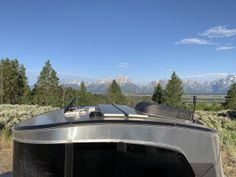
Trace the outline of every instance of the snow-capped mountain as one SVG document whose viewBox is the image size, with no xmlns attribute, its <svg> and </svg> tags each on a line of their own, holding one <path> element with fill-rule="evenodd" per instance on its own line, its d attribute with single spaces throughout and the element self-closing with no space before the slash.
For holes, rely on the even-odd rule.
<svg viewBox="0 0 236 177">
<path fill-rule="evenodd" d="M 117 76 L 119 77 L 115 78 L 116 81 L 120 86 L 123 92 L 128 93 L 132 93 L 130 92 L 136 93 L 140 93 L 141 90 L 139 85 L 135 84 L 126 76 Z M 89 92 L 96 93 L 106 93 L 107 90 L 109 86 L 112 82 L 113 79 L 109 78 L 110 79 L 104 79 L 98 80 L 95 82 L 91 84 L 87 85 L 87 89 Z"/>
<path fill-rule="evenodd" d="M 66 84 L 71 84 L 80 85 L 82 81 L 78 80 L 73 80 L 71 81 L 67 81 Z"/>
<path fill-rule="evenodd" d="M 212 82 L 212 91 L 215 93 L 226 93 L 230 86 L 234 83 L 236 83 L 236 75 L 228 75 L 228 76 L 222 79 L 217 80 Z"/>
<path fill-rule="evenodd" d="M 126 76 L 119 76 L 115 79 L 116 81 L 119 85 L 132 83 L 132 81 Z"/>
<path fill-rule="evenodd" d="M 129 83 L 133 82 L 126 76 L 119 76 L 115 78 L 116 82 L 120 85 Z M 107 78 L 103 79 L 100 79 L 94 82 L 97 84 L 111 84 L 111 83 L 114 78 Z"/>
<path fill-rule="evenodd" d="M 211 81 L 202 81 L 190 79 L 184 79 L 182 80 L 184 91 L 187 94 L 197 94 L 212 93 L 212 94 L 216 93 L 220 93 L 225 94 L 229 88 L 233 83 L 236 83 L 236 75 L 227 75 L 229 76 Z M 159 82 L 164 88 L 168 82 L 168 80 L 159 80 L 143 83 L 136 83 L 131 80 L 126 76 L 119 76 L 115 79 L 121 88 L 124 93 L 144 93 L 149 94 L 153 93 L 154 88 Z M 88 91 L 94 93 L 106 93 L 107 90 L 113 79 L 111 78 L 107 78 L 109 79 L 101 79 L 94 82 L 85 82 Z M 82 81 L 76 80 L 72 80 L 74 81 L 69 81 L 62 84 L 66 87 L 71 87 L 77 89 L 78 89 L 81 82 Z"/>
<path fill-rule="evenodd" d="M 212 92 L 211 83 L 208 81 L 202 82 L 194 80 L 188 79 L 186 80 L 182 80 L 183 86 L 185 93 L 210 93 Z"/>
</svg>

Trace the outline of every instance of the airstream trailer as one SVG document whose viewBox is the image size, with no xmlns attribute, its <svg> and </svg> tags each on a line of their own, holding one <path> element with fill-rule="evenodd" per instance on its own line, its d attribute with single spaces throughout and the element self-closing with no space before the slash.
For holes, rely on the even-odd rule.
<svg viewBox="0 0 236 177">
<path fill-rule="evenodd" d="M 220 153 L 219 139 L 216 131 L 205 127 L 195 122 L 191 111 L 181 109 L 177 109 L 161 105 L 150 103 L 141 102 L 133 108 L 125 105 L 107 104 L 103 104 L 95 106 L 74 107 L 72 103 L 67 106 L 64 110 L 57 110 L 40 115 L 16 125 L 13 130 L 14 144 L 14 158 L 13 176 L 18 177 L 126 177 L 214 177 L 223 177 Z"/>
</svg>

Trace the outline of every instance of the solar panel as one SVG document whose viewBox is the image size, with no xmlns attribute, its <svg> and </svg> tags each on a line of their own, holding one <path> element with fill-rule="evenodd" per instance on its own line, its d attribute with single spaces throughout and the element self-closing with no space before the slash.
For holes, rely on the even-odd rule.
<svg viewBox="0 0 236 177">
<path fill-rule="evenodd" d="M 102 104 L 98 105 L 98 108 L 104 117 L 125 117 L 125 114 L 114 106 L 110 104 Z"/>
<path fill-rule="evenodd" d="M 113 105 L 116 107 L 124 113 L 125 113 L 126 116 L 132 118 L 148 118 L 148 115 L 140 114 L 135 111 L 135 109 L 125 105 Z"/>
</svg>

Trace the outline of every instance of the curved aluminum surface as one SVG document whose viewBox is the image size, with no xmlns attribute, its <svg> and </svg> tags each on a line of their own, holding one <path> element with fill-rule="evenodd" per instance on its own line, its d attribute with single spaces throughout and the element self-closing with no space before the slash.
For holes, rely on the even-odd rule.
<svg viewBox="0 0 236 177">
<path fill-rule="evenodd" d="M 176 151 L 182 153 L 187 159 L 191 165 L 195 173 L 200 176 L 207 175 L 206 172 L 207 171 L 217 176 L 221 177 L 222 170 L 220 164 L 220 156 L 219 139 L 216 133 L 209 132 L 187 128 L 177 127 L 150 125 L 139 123 L 140 124 L 132 123 L 107 123 L 96 123 L 90 124 L 74 125 L 50 128 L 26 130 L 14 130 L 14 140 L 19 142 L 35 144 L 49 144 L 66 143 L 111 142 L 119 142 L 152 146 L 160 147 Z"/>
<path fill-rule="evenodd" d="M 33 144 L 85 143 L 93 142 L 104 143 L 125 143 L 159 147 L 179 152 L 183 154 L 191 165 L 196 176 L 215 177 L 223 177 L 220 155 L 219 139 L 217 133 L 213 130 L 185 120 L 165 119 L 150 116 L 142 117 L 142 119 L 136 116 L 128 116 L 134 114 L 126 114 L 127 112 L 132 113 L 134 111 L 117 105 L 112 107 L 112 111 L 115 107 L 125 113 L 126 115 L 118 118 L 110 117 L 91 117 L 87 114 L 79 117 L 66 117 L 63 110 L 59 110 L 40 115 L 21 123 L 14 127 L 13 132 L 14 141 Z M 103 115 L 110 112 L 111 108 L 107 109 L 109 105 L 103 105 L 99 107 L 104 111 Z"/>
</svg>

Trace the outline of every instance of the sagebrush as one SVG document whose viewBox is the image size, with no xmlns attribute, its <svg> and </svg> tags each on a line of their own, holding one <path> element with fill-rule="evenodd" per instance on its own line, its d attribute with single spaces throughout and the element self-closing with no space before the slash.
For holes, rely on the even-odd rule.
<svg viewBox="0 0 236 177">
<path fill-rule="evenodd" d="M 223 165 L 224 170 L 224 174 L 228 177 L 235 177 L 236 175 L 236 111 L 228 110 L 217 111 L 219 112 L 211 111 L 197 111 L 196 114 L 197 119 L 203 124 L 208 127 L 213 128 L 217 130 L 220 137 L 221 145 L 221 154 Z"/>
<path fill-rule="evenodd" d="M 212 111 L 197 111 L 196 114 L 197 118 L 202 124 L 206 126 L 217 130 L 219 134 L 221 140 L 221 144 L 223 148 L 227 148 L 229 147 L 236 146 L 236 122 L 235 111 L 225 110 L 223 110 L 221 111 L 216 112 Z"/>
<path fill-rule="evenodd" d="M 4 104 L 0 105 L 0 125 L 1 129 L 11 130 L 12 127 L 16 124 L 20 122 L 28 119 L 34 116 L 50 111 L 57 109 L 59 109 L 51 106 L 27 105 L 17 105 Z"/>
</svg>

